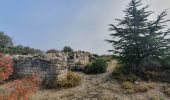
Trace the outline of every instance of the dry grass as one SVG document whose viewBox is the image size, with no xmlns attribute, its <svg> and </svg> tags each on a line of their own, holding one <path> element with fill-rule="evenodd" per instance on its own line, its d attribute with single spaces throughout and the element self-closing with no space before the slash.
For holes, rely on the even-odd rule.
<svg viewBox="0 0 170 100">
<path fill-rule="evenodd" d="M 126 92 L 131 90 L 129 89 L 126 90 L 122 88 L 122 84 L 121 84 L 115 80 L 110 79 L 109 76 L 111 76 L 113 70 L 115 66 L 115 62 L 111 62 L 109 65 L 109 66 L 106 73 L 95 75 L 88 75 L 81 73 L 78 72 L 77 74 L 79 74 L 82 80 L 81 79 L 81 84 L 75 87 L 64 89 L 43 90 L 39 90 L 36 94 L 31 97 L 30 100 L 170 100 L 170 97 L 166 96 L 162 91 L 162 89 L 159 85 L 158 87 L 158 83 L 154 83 L 139 82 L 138 87 L 136 87 L 138 91 L 142 86 L 142 90 L 140 91 L 147 90 L 147 92 L 139 92 L 133 91 L 133 93 L 128 93 Z M 154 86 L 154 89 L 152 89 L 152 86 Z M 133 85 L 135 84 L 133 83 L 132 83 Z"/>
<path fill-rule="evenodd" d="M 55 81 L 54 85 L 57 87 L 67 88 L 68 87 L 73 87 L 79 85 L 81 81 L 81 77 L 77 74 L 73 72 L 69 71 L 68 70 L 67 74 L 62 77 L 56 81 Z"/>
<path fill-rule="evenodd" d="M 151 89 L 154 89 L 154 84 L 144 82 L 140 82 L 137 84 L 130 82 L 123 82 L 122 84 L 122 88 L 127 90 L 128 89 L 129 89 L 135 92 L 146 92 Z"/>
<path fill-rule="evenodd" d="M 170 88 L 166 88 L 168 89 L 165 89 L 164 93 L 170 97 Z"/>
<path fill-rule="evenodd" d="M 122 88 L 125 89 L 133 89 L 134 88 L 134 84 L 130 82 L 123 82 L 122 84 Z"/>
<path fill-rule="evenodd" d="M 152 97 L 151 95 L 150 100 L 165 100 L 159 95 L 155 95 L 153 96 Z"/>
</svg>

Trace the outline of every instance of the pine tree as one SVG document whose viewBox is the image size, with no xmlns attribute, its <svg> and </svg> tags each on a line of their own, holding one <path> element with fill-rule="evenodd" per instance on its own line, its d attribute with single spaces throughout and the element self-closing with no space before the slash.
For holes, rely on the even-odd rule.
<svg viewBox="0 0 170 100">
<path fill-rule="evenodd" d="M 149 5 L 147 5 L 143 6 L 141 0 L 137 1 L 138 0 L 132 0 L 124 11 L 125 15 L 122 19 L 115 19 L 119 22 L 118 23 L 117 25 L 111 24 L 109 30 L 111 31 L 115 31 L 109 35 L 113 37 L 113 39 L 111 40 L 107 40 L 110 44 L 111 42 L 114 49 L 112 50 L 111 50 L 116 57 L 118 59 L 119 63 L 126 64 L 124 65 L 129 66 L 133 65 L 138 66 L 139 64 L 143 59 L 148 57 L 154 59 L 163 59 L 167 56 L 169 56 L 170 46 L 170 39 L 168 36 L 170 32 L 170 29 L 165 28 L 167 27 L 166 22 L 170 21 L 170 20 L 164 20 L 164 18 L 167 14 L 166 10 L 161 13 L 155 20 L 150 21 L 148 17 L 154 12 L 150 11 L 147 11 Z"/>
</svg>

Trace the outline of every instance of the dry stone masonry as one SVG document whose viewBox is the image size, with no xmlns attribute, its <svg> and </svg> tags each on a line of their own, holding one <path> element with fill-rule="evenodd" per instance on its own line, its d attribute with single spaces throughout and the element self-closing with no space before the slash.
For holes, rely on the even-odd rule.
<svg viewBox="0 0 170 100">
<path fill-rule="evenodd" d="M 45 57 L 33 56 L 22 56 L 24 55 L 20 56 L 14 57 L 14 73 L 15 77 L 23 77 L 28 75 L 35 74 L 39 75 L 41 79 L 45 79 L 47 77 L 53 76 L 57 76 L 62 74 L 66 72 L 67 70 L 67 63 L 63 60 L 56 58 L 58 57 L 49 58 L 53 55 L 46 55 Z"/>
<path fill-rule="evenodd" d="M 74 52 L 69 54 L 68 61 L 68 66 L 69 70 L 73 70 L 80 71 L 84 70 L 84 69 L 86 66 L 88 64 L 93 60 L 96 58 L 91 54 L 89 52 L 79 51 L 78 52 Z"/>
<path fill-rule="evenodd" d="M 14 77 L 23 77 L 28 75 L 35 74 L 39 75 L 42 80 L 42 81 L 47 80 L 51 80 L 51 78 L 57 78 L 61 76 L 65 73 L 66 73 L 68 69 L 74 69 L 83 70 L 84 67 L 90 62 L 94 59 L 93 55 L 87 52 L 80 51 L 71 53 L 65 53 L 61 51 L 57 52 L 59 53 L 54 53 L 39 55 L 17 55 L 13 56 L 14 62 Z"/>
</svg>

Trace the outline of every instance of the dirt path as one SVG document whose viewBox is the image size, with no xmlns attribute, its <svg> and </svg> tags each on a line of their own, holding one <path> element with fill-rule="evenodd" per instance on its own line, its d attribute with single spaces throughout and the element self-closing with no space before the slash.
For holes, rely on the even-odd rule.
<svg viewBox="0 0 170 100">
<path fill-rule="evenodd" d="M 99 100 L 101 99 L 110 100 L 108 99 L 113 100 L 114 97 L 115 99 L 115 95 L 111 95 L 114 93 L 112 92 L 117 92 L 116 89 L 112 89 L 115 88 L 117 88 L 117 85 L 113 86 L 113 84 L 111 84 L 109 77 L 111 74 L 115 66 L 115 62 L 113 61 L 111 62 L 110 62 L 106 73 L 102 74 L 92 75 L 87 75 L 83 73 L 79 72 L 77 72 L 82 78 L 81 86 L 80 84 L 79 86 L 72 88 L 68 89 L 54 90 L 42 90 L 38 91 L 38 93 L 32 97 L 32 100 Z M 110 97 L 112 98 L 107 98 Z"/>
<path fill-rule="evenodd" d="M 32 99 L 30 100 L 150 100 L 149 98 L 153 95 L 162 95 L 164 94 L 157 89 L 149 91 L 145 93 L 140 93 L 128 94 L 121 88 L 119 83 L 115 80 L 109 78 L 109 77 L 114 69 L 115 65 L 115 62 L 113 61 L 111 62 L 110 62 L 106 73 L 102 74 L 92 75 L 87 75 L 80 72 L 77 72 L 82 78 L 81 84 L 79 86 L 72 88 L 68 89 L 52 90 L 39 90 L 36 94 L 31 97 Z M 169 100 L 167 99 L 166 98 L 162 100 Z M 160 100 L 158 99 L 157 99 L 155 100 Z"/>
</svg>

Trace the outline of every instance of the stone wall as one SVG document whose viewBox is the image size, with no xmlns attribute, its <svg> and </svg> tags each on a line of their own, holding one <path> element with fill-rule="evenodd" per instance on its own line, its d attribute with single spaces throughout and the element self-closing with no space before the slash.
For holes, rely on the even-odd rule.
<svg viewBox="0 0 170 100">
<path fill-rule="evenodd" d="M 20 56 L 16 56 L 12 57 L 14 58 L 14 77 L 17 78 L 23 77 L 29 75 L 33 74 L 37 74 L 40 78 L 42 81 L 46 79 L 49 79 L 50 77 L 54 77 L 56 78 L 63 74 L 67 71 L 67 62 L 66 62 L 61 58 L 56 57 L 58 56 L 52 55 L 44 55 L 43 57 L 39 56 L 30 56 L 26 55 L 28 56 L 18 55 Z"/>
<path fill-rule="evenodd" d="M 68 59 L 68 67 L 70 70 L 83 71 L 87 64 L 88 64 L 94 60 L 95 58 L 91 53 L 82 51 L 78 51 L 76 52 L 70 53 Z"/>
<path fill-rule="evenodd" d="M 57 78 L 63 75 L 63 73 L 67 72 L 68 68 L 70 70 L 75 70 L 82 71 L 88 63 L 89 63 L 94 59 L 93 55 L 88 52 L 85 52 L 81 51 L 69 53 L 65 53 L 61 51 L 57 52 L 59 53 L 52 53 L 40 55 L 17 55 L 13 56 L 14 60 L 14 77 L 23 77 L 28 75 L 35 74 L 39 75 L 42 80 L 46 80 L 49 82 L 48 80 L 52 78 Z"/>
</svg>

